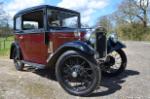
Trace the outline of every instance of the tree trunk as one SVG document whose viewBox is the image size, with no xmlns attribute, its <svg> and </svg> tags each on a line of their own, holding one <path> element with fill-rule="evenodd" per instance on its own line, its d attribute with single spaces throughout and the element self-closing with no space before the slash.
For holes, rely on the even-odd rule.
<svg viewBox="0 0 150 99">
<path fill-rule="evenodd" d="M 144 28 L 147 28 L 147 20 L 148 22 L 147 15 L 147 11 L 146 8 L 143 12 L 144 16 L 144 21 L 143 22 Z"/>
</svg>

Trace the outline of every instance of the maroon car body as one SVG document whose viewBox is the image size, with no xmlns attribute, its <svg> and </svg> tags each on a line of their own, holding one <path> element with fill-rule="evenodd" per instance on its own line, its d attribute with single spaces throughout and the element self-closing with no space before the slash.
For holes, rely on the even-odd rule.
<svg viewBox="0 0 150 99">
<path fill-rule="evenodd" d="M 70 10 L 56 7 L 45 5 L 41 5 L 43 6 L 39 6 L 31 8 L 26 9 L 16 14 L 14 18 L 14 26 L 15 42 L 17 42 L 18 43 L 21 50 L 22 56 L 22 60 L 29 62 L 31 62 L 41 64 L 47 66 L 47 61 L 46 61 L 50 55 L 51 54 L 58 48 L 65 43 L 68 42 L 80 40 L 84 38 L 85 31 L 75 31 L 77 30 L 75 29 L 80 27 L 80 23 L 78 21 L 80 21 L 80 14 L 77 12 Z M 66 13 L 73 13 L 78 18 L 77 22 L 78 23 L 77 27 L 71 28 L 73 27 L 66 27 L 60 26 L 57 28 L 48 26 L 47 17 L 49 17 L 45 14 L 44 16 L 44 13 L 48 12 L 47 9 L 54 10 Z M 27 28 L 23 27 L 25 22 L 28 22 L 27 26 L 28 25 L 33 25 L 29 23 L 32 22 L 37 22 L 39 26 L 35 28 L 33 27 L 32 29 L 32 26 Z M 78 36 L 75 35 L 76 32 L 80 32 L 80 35 Z M 43 24 L 43 26 L 40 26 L 40 24 Z M 11 50 L 13 51 L 13 46 Z M 20 24 L 19 21 L 22 21 Z M 21 29 L 16 29 L 19 28 Z M 11 57 L 12 59 L 12 54 Z M 47 38 L 47 42 L 46 40 Z M 21 26 L 18 26 L 19 25 Z M 46 36 L 48 37 L 45 37 Z"/>
</svg>

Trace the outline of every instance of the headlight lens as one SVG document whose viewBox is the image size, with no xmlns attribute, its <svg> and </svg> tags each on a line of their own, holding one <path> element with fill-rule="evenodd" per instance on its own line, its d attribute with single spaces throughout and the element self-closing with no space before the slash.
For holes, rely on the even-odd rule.
<svg viewBox="0 0 150 99">
<path fill-rule="evenodd" d="M 90 42 L 93 44 L 97 43 L 96 42 L 96 38 L 94 37 L 92 38 L 90 38 Z"/>
<path fill-rule="evenodd" d="M 89 39 L 90 41 L 91 33 L 90 31 L 89 31 L 87 31 L 84 37 L 84 39 L 88 41 Z"/>
<path fill-rule="evenodd" d="M 85 36 L 85 38 L 84 36 L 85 40 L 90 41 L 91 44 L 95 44 L 96 40 L 95 33 L 94 33 L 90 31 L 91 32 L 88 31 Z"/>
<path fill-rule="evenodd" d="M 115 43 L 119 40 L 118 39 L 117 33 L 112 33 L 111 32 L 110 37 Z"/>
</svg>

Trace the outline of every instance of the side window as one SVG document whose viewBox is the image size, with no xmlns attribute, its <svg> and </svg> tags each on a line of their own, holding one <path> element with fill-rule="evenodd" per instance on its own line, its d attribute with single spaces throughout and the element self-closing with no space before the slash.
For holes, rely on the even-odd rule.
<svg viewBox="0 0 150 99">
<path fill-rule="evenodd" d="M 37 25 L 39 25 L 38 22 L 34 21 L 23 21 L 23 28 L 24 30 L 33 29 L 38 29 L 39 26 Z"/>
<path fill-rule="evenodd" d="M 61 13 L 55 10 L 51 10 L 49 9 L 47 10 L 48 18 L 48 26 L 53 27 L 61 27 L 61 23 L 59 14 Z"/>
<path fill-rule="evenodd" d="M 17 17 L 15 21 L 15 30 L 21 30 L 21 17 Z"/>
<path fill-rule="evenodd" d="M 23 28 L 23 30 L 32 30 L 43 29 L 44 28 L 43 21 L 43 11 L 37 11 L 35 12 L 29 13 L 22 16 Z"/>
</svg>

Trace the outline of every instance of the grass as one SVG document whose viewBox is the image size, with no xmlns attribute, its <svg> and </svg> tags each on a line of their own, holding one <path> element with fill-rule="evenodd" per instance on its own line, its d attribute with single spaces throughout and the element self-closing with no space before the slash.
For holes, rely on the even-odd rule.
<svg viewBox="0 0 150 99">
<path fill-rule="evenodd" d="M 14 37 L 12 36 L 5 38 L 0 37 L 0 57 L 5 56 L 9 56 L 11 44 L 14 39 Z"/>
</svg>

